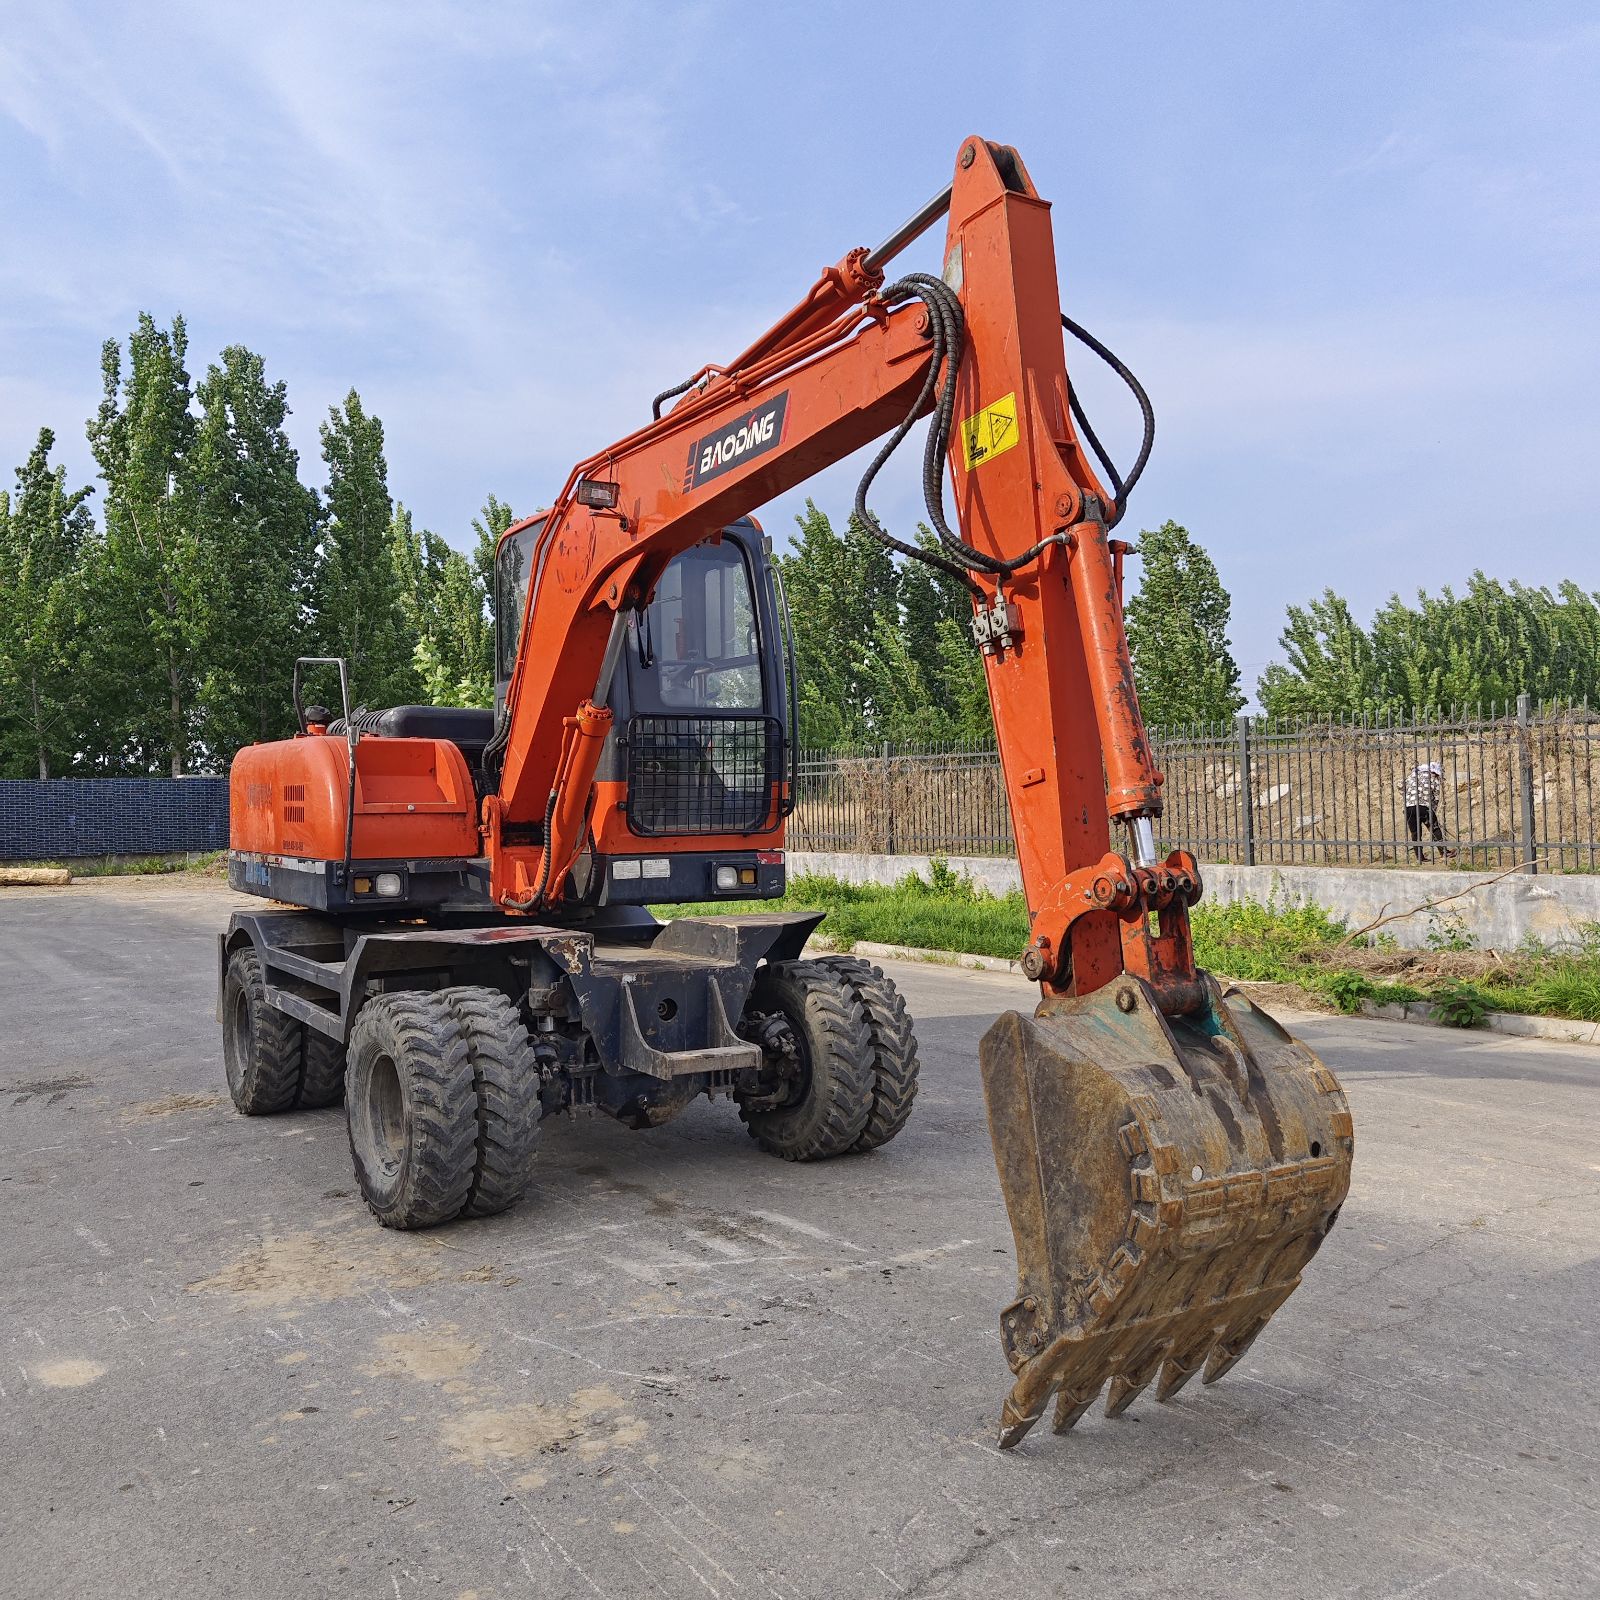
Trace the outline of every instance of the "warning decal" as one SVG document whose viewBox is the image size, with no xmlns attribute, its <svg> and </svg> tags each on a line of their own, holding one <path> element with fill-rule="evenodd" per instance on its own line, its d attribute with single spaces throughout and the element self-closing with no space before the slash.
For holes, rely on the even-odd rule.
<svg viewBox="0 0 1600 1600">
<path fill-rule="evenodd" d="M 1019 431 L 1017 425 L 1016 396 L 1014 392 L 961 422 L 961 432 L 965 465 L 968 471 L 1010 448 L 1018 442 Z"/>
</svg>

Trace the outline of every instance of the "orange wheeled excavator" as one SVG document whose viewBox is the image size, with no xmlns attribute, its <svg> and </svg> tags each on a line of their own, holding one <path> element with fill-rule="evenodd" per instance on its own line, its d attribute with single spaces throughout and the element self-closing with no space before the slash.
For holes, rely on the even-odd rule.
<svg viewBox="0 0 1600 1600">
<path fill-rule="evenodd" d="M 352 709 L 342 661 L 340 714 L 304 703 L 296 670 L 297 737 L 241 750 L 231 769 L 231 884 L 298 909 L 235 915 L 220 942 L 219 1011 L 234 1103 L 251 1115 L 344 1099 L 357 1178 L 379 1222 L 408 1229 L 505 1209 L 525 1188 L 542 1115 L 588 1107 L 640 1128 L 665 1122 L 700 1094 L 730 1098 L 764 1149 L 800 1162 L 883 1147 L 907 1121 L 917 1084 L 916 1044 L 893 982 L 863 960 L 805 952 L 818 918 L 742 907 L 783 893 L 783 821 L 793 801 L 795 681 L 781 586 L 752 511 L 858 447 L 888 436 L 856 498 L 861 523 L 907 558 L 935 561 L 969 587 L 1033 928 L 1021 965 L 1043 992 L 1036 1011 L 1001 1016 L 979 1050 L 991 1137 L 1018 1253 L 1019 1293 L 1000 1318 L 1015 1383 L 1002 1411 L 1001 1444 L 1015 1445 L 1055 1399 L 1055 1428 L 1070 1428 L 1107 1384 L 1112 1415 L 1157 1379 L 1159 1399 L 1228 1370 L 1294 1288 L 1345 1199 L 1353 1146 L 1351 1118 L 1335 1076 L 1272 1019 L 1195 967 L 1187 910 L 1202 894 L 1194 856 L 1154 845 L 1163 793 L 1137 703 L 1122 615 L 1120 518 L 1151 444 L 1153 414 L 1131 374 L 1060 312 L 1050 214 L 1014 150 L 974 138 L 960 146 L 951 185 L 874 250 L 853 249 L 745 351 L 657 397 L 651 422 L 576 466 L 550 509 L 508 530 L 496 557 L 498 688 L 494 710 Z M 1128 377 L 1145 413 L 1145 446 L 1124 480 L 1083 417 L 1065 367 L 1063 328 L 1081 337 Z M 926 551 L 888 538 L 865 504 L 872 476 L 919 418 L 927 416 L 924 485 L 934 542 Z M 947 215 L 943 272 L 884 281 L 889 260 Z M 728 910 L 658 922 L 649 905 L 708 901 Z"/>
</svg>

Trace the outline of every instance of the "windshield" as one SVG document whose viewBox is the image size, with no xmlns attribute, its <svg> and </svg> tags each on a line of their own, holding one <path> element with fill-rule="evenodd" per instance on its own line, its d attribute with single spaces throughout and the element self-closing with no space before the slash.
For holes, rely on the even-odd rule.
<svg viewBox="0 0 1600 1600">
<path fill-rule="evenodd" d="M 496 577 L 494 601 L 497 641 L 497 678 L 502 682 L 509 679 L 515 667 L 535 543 L 544 524 L 542 519 L 502 540 L 496 558 Z"/>
<path fill-rule="evenodd" d="M 643 619 L 630 620 L 627 656 L 633 708 L 646 714 L 697 709 L 762 710 L 764 703 L 756 612 L 744 552 L 730 540 L 699 545 L 672 560 Z"/>
</svg>

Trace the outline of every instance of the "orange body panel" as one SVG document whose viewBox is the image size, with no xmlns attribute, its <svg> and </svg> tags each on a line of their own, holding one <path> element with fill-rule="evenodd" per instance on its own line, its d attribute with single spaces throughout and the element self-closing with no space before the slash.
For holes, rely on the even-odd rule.
<svg viewBox="0 0 1600 1600">
<path fill-rule="evenodd" d="M 477 856 L 480 849 L 474 790 L 468 765 L 456 744 L 443 740 L 366 736 L 356 745 L 356 804 L 351 856 L 358 861 Z M 311 736 L 248 746 L 237 753 L 230 770 L 230 847 L 233 851 L 321 860 L 344 859 L 349 782 L 348 745 L 342 736 Z"/>
</svg>

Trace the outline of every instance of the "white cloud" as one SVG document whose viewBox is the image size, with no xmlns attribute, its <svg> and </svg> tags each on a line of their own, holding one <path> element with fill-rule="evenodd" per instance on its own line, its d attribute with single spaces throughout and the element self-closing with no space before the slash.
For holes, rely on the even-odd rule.
<svg viewBox="0 0 1600 1600">
<path fill-rule="evenodd" d="M 757 15 L 725 5 L 344 3 L 97 5 L 10 0 L 0 43 L 0 467 L 49 419 L 87 463 L 80 425 L 98 400 L 98 342 L 128 329 L 139 309 L 188 315 L 197 370 L 227 341 L 249 342 L 288 383 L 305 477 L 317 481 L 317 422 L 352 384 L 387 424 L 393 486 L 428 524 L 457 539 L 489 488 L 525 506 L 554 491 L 572 461 L 639 423 L 658 388 L 744 346 L 874 219 L 885 229 L 912 207 L 951 153 L 917 83 L 889 81 L 869 18 L 856 23 L 863 47 L 844 57 L 827 13 Z M 1519 38 L 1510 12 L 1502 34 L 1430 34 L 1409 87 L 1335 127 L 1264 140 L 1224 73 L 1213 122 L 1178 98 L 1192 152 L 1175 151 L 1159 108 L 1206 63 L 1140 58 L 1132 112 L 1110 112 L 1103 132 L 1016 102 L 1014 46 L 972 47 L 959 64 L 975 125 L 1034 125 L 1028 167 L 1068 218 L 1089 192 L 1131 201 L 1062 229 L 1063 270 L 1096 328 L 1148 381 L 1161 420 L 1155 459 L 1132 516 L 1188 520 L 1234 582 L 1249 656 L 1266 656 L 1285 601 L 1336 584 L 1403 588 L 1494 552 L 1574 567 L 1579 525 L 1593 518 L 1596 206 L 1594 75 L 1600 28 Z M 1137 424 L 1122 394 L 1076 355 L 1073 368 L 1124 462 Z M 921 516 L 914 437 L 873 495 L 896 532 Z M 807 488 L 842 517 L 861 468 L 832 468 Z M 1508 503 L 1542 538 L 1511 543 L 1491 520 Z M 770 530 L 782 538 L 805 489 L 773 507 Z M 1193 194 L 1170 192 L 1191 153 Z"/>
</svg>

